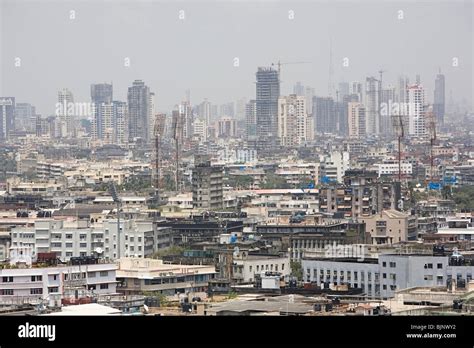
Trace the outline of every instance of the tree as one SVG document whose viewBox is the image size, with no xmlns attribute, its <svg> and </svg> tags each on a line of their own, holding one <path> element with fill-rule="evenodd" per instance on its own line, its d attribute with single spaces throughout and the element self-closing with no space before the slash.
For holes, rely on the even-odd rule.
<svg viewBox="0 0 474 348">
<path fill-rule="evenodd" d="M 466 185 L 453 189 L 452 196 L 459 209 L 464 210 L 470 211 L 474 210 L 474 186 L 472 185 Z"/>
<path fill-rule="evenodd" d="M 173 246 L 160 250 L 156 252 L 152 255 L 152 258 L 161 258 L 165 256 L 174 255 L 182 255 L 185 249 L 182 247 L 173 245 Z"/>
<path fill-rule="evenodd" d="M 294 276 L 300 281 L 303 279 L 303 271 L 301 262 L 295 261 L 291 261 L 290 263 L 291 275 Z"/>
<path fill-rule="evenodd" d="M 283 177 L 282 177 L 278 175 L 273 172 L 268 172 L 270 173 L 267 173 L 265 182 L 263 183 L 262 188 L 267 189 L 286 189 L 290 188 L 290 186 Z"/>
<path fill-rule="evenodd" d="M 148 189 L 151 187 L 151 181 L 149 177 L 145 176 L 131 176 L 121 187 L 121 189 L 128 191 L 140 191 Z"/>
<path fill-rule="evenodd" d="M 228 299 L 234 299 L 239 295 L 233 290 L 229 291 L 229 292 L 227 296 Z"/>
<path fill-rule="evenodd" d="M 143 296 L 156 299 L 158 300 L 160 308 L 161 307 L 165 307 L 169 305 L 170 303 L 167 298 L 166 295 L 163 294 L 158 291 L 143 291 L 142 294 Z"/>
<path fill-rule="evenodd" d="M 253 184 L 254 181 L 252 176 L 248 175 L 236 175 L 231 177 L 233 182 L 232 186 L 237 187 L 246 188 L 250 188 Z"/>
</svg>

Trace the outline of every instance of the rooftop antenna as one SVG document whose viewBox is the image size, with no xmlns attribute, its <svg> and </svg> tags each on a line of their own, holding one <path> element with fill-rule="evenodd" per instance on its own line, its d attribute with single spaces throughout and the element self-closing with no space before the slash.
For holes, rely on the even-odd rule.
<svg viewBox="0 0 474 348">
<path fill-rule="evenodd" d="M 160 198 L 160 193 L 161 185 L 160 187 L 161 177 L 161 138 L 164 133 L 164 130 L 166 118 L 166 114 L 158 114 L 155 116 L 154 131 L 154 149 L 155 155 L 153 169 L 153 175 L 152 179 L 155 192 L 155 198 L 158 205 Z"/>
<path fill-rule="evenodd" d="M 173 111 L 172 120 L 172 130 L 173 138 L 175 142 L 175 166 L 176 164 L 175 171 L 175 188 L 178 193 L 179 189 L 179 166 L 180 148 L 180 144 L 182 136 L 182 132 L 181 111 L 182 106 L 178 106 L 178 110 Z"/>
<path fill-rule="evenodd" d="M 121 254 L 120 237 L 120 212 L 122 204 L 121 198 L 118 195 L 116 187 L 114 182 L 110 180 L 109 185 L 109 192 L 112 196 L 113 200 L 116 204 L 117 208 L 117 259 L 120 259 Z"/>
</svg>

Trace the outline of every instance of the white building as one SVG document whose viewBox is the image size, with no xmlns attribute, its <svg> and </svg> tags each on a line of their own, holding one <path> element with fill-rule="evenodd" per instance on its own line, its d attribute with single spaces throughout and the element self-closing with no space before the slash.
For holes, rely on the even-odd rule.
<svg viewBox="0 0 474 348">
<path fill-rule="evenodd" d="M 388 162 L 384 163 L 378 163 L 374 164 L 378 173 L 379 178 L 380 176 L 389 175 L 389 176 L 398 175 L 399 170 L 399 166 L 397 162 Z M 412 164 L 410 163 L 405 162 L 401 162 L 401 171 L 402 175 L 411 175 L 412 173 Z"/>
<path fill-rule="evenodd" d="M 33 251 L 33 258 L 39 253 L 54 252 L 61 260 L 66 261 L 73 257 L 96 255 L 112 260 L 118 257 L 148 257 L 161 248 L 167 248 L 170 244 L 170 228 L 154 226 L 152 221 L 129 220 L 121 219 L 120 223 L 121 231 L 119 244 L 117 236 L 117 219 L 106 219 L 101 223 L 91 224 L 87 221 L 66 222 L 61 220 L 45 219 L 37 219 L 32 227 L 18 227 L 11 230 L 12 247 L 30 247 Z M 118 252 L 120 246 L 120 254 Z"/>
<path fill-rule="evenodd" d="M 366 136 L 366 111 L 365 107 L 362 103 L 356 102 L 349 102 L 348 105 L 348 117 L 349 133 L 349 137 L 354 138 L 358 138 Z"/>
<path fill-rule="evenodd" d="M 274 272 L 279 272 L 283 276 L 288 276 L 291 272 L 289 255 L 280 256 L 278 255 L 268 255 L 250 254 L 246 251 L 242 251 L 233 257 L 233 279 L 239 283 L 251 283 L 255 281 L 255 275 L 265 271 Z"/>
<path fill-rule="evenodd" d="M 200 118 L 196 118 L 194 121 L 193 132 L 194 130 L 194 135 L 195 137 L 199 137 L 202 142 L 205 142 L 207 139 L 207 124 L 205 120 Z"/>
<path fill-rule="evenodd" d="M 423 136 L 426 134 L 425 113 L 425 92 L 423 86 L 419 84 L 408 85 L 406 92 L 406 100 L 408 112 L 408 131 L 410 136 Z"/>
<path fill-rule="evenodd" d="M 65 292 L 68 286 L 68 281 L 74 281 L 84 287 L 84 290 L 88 290 L 95 294 L 116 294 L 116 273 L 117 265 L 108 263 L 106 264 L 70 265 L 47 267 L 22 268 L 6 269 L 0 269 L 0 304 L 38 303 L 41 299 L 46 300 L 60 300 L 69 294 Z"/>
<path fill-rule="evenodd" d="M 306 101 L 305 97 L 293 94 L 289 96 L 283 96 L 278 99 L 278 135 L 281 145 L 286 146 L 295 146 L 303 144 L 308 140 L 312 140 L 311 131 L 311 120 L 306 111 Z"/>
<path fill-rule="evenodd" d="M 332 152 L 327 156 L 320 156 L 320 162 L 319 175 L 321 178 L 325 176 L 340 183 L 342 183 L 345 171 L 349 169 L 350 161 L 350 156 L 349 152 Z"/>
<path fill-rule="evenodd" d="M 74 132 L 74 112 L 70 112 L 74 109 L 74 100 L 72 92 L 67 89 L 68 88 L 64 88 L 58 92 L 58 104 L 56 109 L 56 115 L 59 119 L 59 136 L 64 137 L 69 137 L 73 136 Z"/>
<path fill-rule="evenodd" d="M 413 287 L 426 287 L 447 286 L 448 282 L 453 279 L 458 283 L 462 279 L 469 283 L 474 273 L 474 266 L 455 266 L 449 265 L 448 256 L 441 256 L 405 254 L 400 255 L 390 254 L 383 254 L 377 259 L 371 259 L 362 257 L 341 259 L 303 257 L 302 264 L 304 281 L 315 282 L 318 286 L 327 283 L 338 285 L 346 284 L 356 288 L 361 288 L 369 298 L 388 298 L 393 297 L 396 291 Z"/>
</svg>

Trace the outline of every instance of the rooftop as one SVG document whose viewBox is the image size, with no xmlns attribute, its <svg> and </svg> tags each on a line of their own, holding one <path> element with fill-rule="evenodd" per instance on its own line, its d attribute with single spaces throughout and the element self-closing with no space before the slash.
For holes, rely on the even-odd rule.
<svg viewBox="0 0 474 348">
<path fill-rule="evenodd" d="M 62 307 L 61 311 L 45 314 L 47 316 L 89 316 L 120 315 L 123 313 L 120 310 L 110 307 L 94 303 L 85 304 L 66 306 Z"/>
</svg>

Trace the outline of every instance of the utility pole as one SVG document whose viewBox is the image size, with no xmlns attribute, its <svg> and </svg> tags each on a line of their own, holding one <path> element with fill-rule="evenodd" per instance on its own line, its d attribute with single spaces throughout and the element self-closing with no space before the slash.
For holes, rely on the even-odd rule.
<svg viewBox="0 0 474 348">
<path fill-rule="evenodd" d="M 179 106 L 177 110 L 173 111 L 172 126 L 173 137 L 175 142 L 175 166 L 176 164 L 175 173 L 175 188 L 178 193 L 179 189 L 179 172 L 180 144 L 182 137 L 182 122 L 181 118 L 182 118 L 181 106 Z"/>
<path fill-rule="evenodd" d="M 160 200 L 161 178 L 161 138 L 164 133 L 164 129 L 166 120 L 166 114 L 158 114 L 155 116 L 154 131 L 154 149 L 155 155 L 154 159 L 152 183 L 154 187 L 155 191 L 155 199 L 158 205 Z"/>
<path fill-rule="evenodd" d="M 122 204 L 120 197 L 118 195 L 116 187 L 114 182 L 110 180 L 109 185 L 109 192 L 112 196 L 113 200 L 116 204 L 117 210 L 117 259 L 120 259 L 121 255 L 121 243 L 120 234 L 120 212 Z"/>
</svg>

